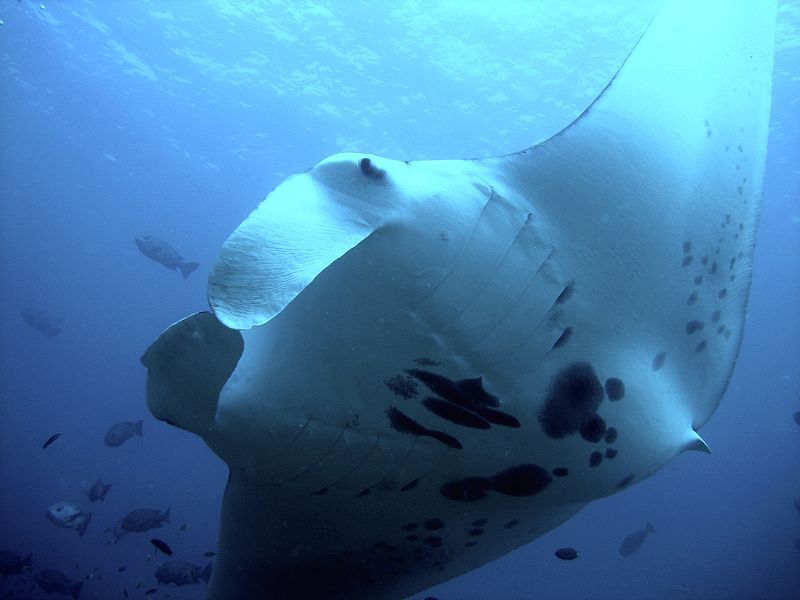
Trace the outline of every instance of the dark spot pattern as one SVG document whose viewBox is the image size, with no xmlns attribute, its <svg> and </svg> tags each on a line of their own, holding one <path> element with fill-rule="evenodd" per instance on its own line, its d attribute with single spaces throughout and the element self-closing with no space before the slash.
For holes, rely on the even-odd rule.
<svg viewBox="0 0 800 600">
<path fill-rule="evenodd" d="M 611 444 L 615 442 L 618 437 L 618 433 L 615 427 L 609 427 L 606 431 L 604 440 L 607 444 Z"/>
<path fill-rule="evenodd" d="M 503 528 L 510 529 L 516 527 L 519 523 L 519 519 L 513 519 L 504 524 Z"/>
<path fill-rule="evenodd" d="M 696 346 L 694 351 L 698 353 L 701 352 L 706 349 L 707 344 L 706 340 L 702 340 Z"/>
<path fill-rule="evenodd" d="M 718 265 L 717 262 L 713 262 L 711 266 L 710 271 L 712 274 L 716 274 L 718 269 Z"/>
<path fill-rule="evenodd" d="M 694 280 L 694 284 L 697 285 L 698 285 L 702 284 L 703 280 L 703 276 L 701 275 L 697 275 L 699 276 L 695 276 Z"/>
<path fill-rule="evenodd" d="M 727 293 L 727 289 L 725 288 L 723 288 L 719 293 L 718 295 L 719 299 L 723 299 L 726 297 Z"/>
<path fill-rule="evenodd" d="M 488 422 L 476 414 L 448 401 L 437 398 L 428 397 L 423 401 L 423 405 L 434 414 L 448 421 L 461 426 L 479 429 L 489 429 L 491 426 Z"/>
<path fill-rule="evenodd" d="M 399 432 L 421 437 L 426 436 L 435 439 L 448 447 L 456 449 L 462 449 L 461 443 L 454 437 L 440 431 L 427 429 L 395 407 L 391 406 L 386 411 L 389 418 L 391 427 Z"/>
<path fill-rule="evenodd" d="M 606 431 L 606 425 L 604 420 L 597 414 L 594 414 L 585 419 L 580 428 L 580 435 L 585 440 L 592 443 L 597 443 L 602 439 Z"/>
<path fill-rule="evenodd" d="M 419 524 L 413 522 L 412 523 L 408 523 L 401 526 L 400 529 L 403 531 L 412 531 L 418 528 Z"/>
<path fill-rule="evenodd" d="M 683 252 L 684 254 L 688 254 L 691 250 L 691 242 L 689 241 L 684 241 L 682 246 Z"/>
<path fill-rule="evenodd" d="M 682 266 L 685 267 L 689 266 L 691 264 L 693 259 L 691 255 L 686 255 L 688 256 L 684 256 L 682 262 Z"/>
<path fill-rule="evenodd" d="M 708 255 L 704 255 L 701 259 L 700 263 L 704 266 L 708 265 L 709 257 Z"/>
<path fill-rule="evenodd" d="M 471 523 L 472 526 L 477 527 L 484 527 L 488 524 L 488 519 L 486 518 L 482 518 L 476 520 Z"/>
<path fill-rule="evenodd" d="M 491 490 L 501 494 L 516 497 L 525 497 L 534 495 L 540 492 L 550 484 L 552 480 L 546 470 L 536 464 L 524 464 L 509 468 L 491 477 L 469 477 L 444 484 L 440 490 L 441 494 L 448 499 L 469 502 L 485 499 Z"/>
<path fill-rule="evenodd" d="M 398 375 L 385 381 L 385 384 L 393 393 L 406 399 L 412 399 L 418 395 L 417 384 L 412 378 L 407 376 Z"/>
<path fill-rule="evenodd" d="M 423 525 L 426 530 L 431 531 L 442 529 L 444 527 L 444 523 L 441 519 L 437 518 L 432 518 L 425 521 Z"/>
<path fill-rule="evenodd" d="M 576 362 L 562 369 L 552 380 L 544 406 L 539 413 L 538 418 L 543 430 L 549 437 L 559 439 L 577 432 L 582 423 L 596 411 L 604 397 L 603 388 L 592 366 L 586 362 Z"/>
<path fill-rule="evenodd" d="M 440 547 L 442 544 L 442 538 L 435 536 L 431 536 L 422 539 L 423 543 L 427 544 L 433 547 Z"/>
<path fill-rule="evenodd" d="M 603 458 L 603 454 L 598 451 L 593 451 L 590 456 L 589 462 L 589 466 L 593 468 L 599 466 L 602 462 Z"/>
<path fill-rule="evenodd" d="M 687 299 L 687 304 L 689 305 L 693 305 L 697 302 L 698 298 L 698 293 L 693 291 Z"/>
<path fill-rule="evenodd" d="M 664 365 L 667 357 L 667 352 L 661 352 L 654 356 L 652 363 L 652 370 L 657 371 L 661 369 Z"/>
<path fill-rule="evenodd" d="M 623 381 L 618 378 L 608 378 L 605 382 L 605 390 L 609 400 L 614 401 L 621 400 L 625 394 L 625 386 Z"/>
<path fill-rule="evenodd" d="M 613 459 L 619 453 L 616 449 L 612 447 L 608 447 L 605 451 L 605 455 L 604 453 L 606 459 Z"/>
<path fill-rule="evenodd" d="M 693 320 L 688 322 L 685 329 L 687 334 L 693 334 L 698 331 L 702 330 L 704 326 L 703 322 L 697 320 Z"/>
<path fill-rule="evenodd" d="M 719 321 L 721 314 L 719 310 L 717 310 L 712 313 L 711 319 L 712 323 L 716 323 Z"/>
<path fill-rule="evenodd" d="M 477 527 L 478 528 L 472 528 L 466 531 L 471 537 L 476 537 L 483 534 L 485 529 L 481 528 Z"/>
<path fill-rule="evenodd" d="M 557 467 L 552 470 L 552 474 L 557 477 L 563 477 L 568 476 L 569 473 L 568 468 L 564 467 Z"/>
<path fill-rule="evenodd" d="M 520 426 L 519 421 L 511 415 L 498 410 L 499 400 L 494 396 L 486 391 L 481 377 L 455 381 L 441 375 L 420 369 L 408 369 L 407 373 L 422 383 L 431 391 L 443 399 L 466 410 L 476 414 L 489 423 L 517 428 Z"/>
</svg>

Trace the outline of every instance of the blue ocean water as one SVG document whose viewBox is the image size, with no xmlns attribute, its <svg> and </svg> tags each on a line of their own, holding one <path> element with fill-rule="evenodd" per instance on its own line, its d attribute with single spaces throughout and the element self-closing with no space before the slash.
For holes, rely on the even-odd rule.
<svg viewBox="0 0 800 600">
<path fill-rule="evenodd" d="M 205 307 L 205 278 L 224 239 L 274 186 L 337 151 L 365 151 L 400 159 L 496 156 L 527 147 L 566 126 L 603 88 L 660 5 L 658 1 L 503 2 L 501 8 L 478 2 L 230 2 L 225 0 L 150 2 L 1 0 L 0 7 L 0 470 L 0 549 L 33 555 L 34 569 L 55 568 L 84 583 L 82 598 L 141 598 L 155 583 L 156 556 L 146 534 L 127 535 L 111 545 L 106 530 L 134 507 L 171 508 L 171 523 L 153 533 L 167 540 L 177 556 L 203 566 L 216 546 L 219 507 L 228 469 L 196 437 L 155 420 L 145 408 L 142 352 L 168 324 Z M 440 598 L 800 598 L 800 517 L 792 504 L 800 495 L 800 429 L 792 418 L 800 403 L 800 1 L 781 1 L 775 67 L 771 135 L 752 291 L 744 343 L 727 395 L 702 433 L 714 453 L 683 455 L 647 481 L 590 505 L 567 523 L 510 555 L 425 593 Z M 145 233 L 162 237 L 201 268 L 187 279 L 141 256 L 132 239 Z M 56 527 L 44 517 L 48 505 L 66 500 L 94 513 L 85 537 Z M 102 444 L 108 426 L 118 421 L 144 419 L 144 433 L 113 449 Z M 62 332 L 51 341 L 23 321 L 20 310 L 38 308 L 57 320 Z M 649 521 L 657 530 L 631 558 L 616 553 L 623 538 Z M 28 574 L 0 580 L 3 592 L 19 597 L 45 597 Z M 113 486 L 104 502 L 90 504 L 81 484 L 101 478 Z M 201 598 L 202 585 L 160 589 L 153 597 Z M 558 561 L 552 550 L 566 545 L 581 549 L 578 561 Z M 40 445 L 57 430 L 64 435 L 44 451 Z"/>
</svg>

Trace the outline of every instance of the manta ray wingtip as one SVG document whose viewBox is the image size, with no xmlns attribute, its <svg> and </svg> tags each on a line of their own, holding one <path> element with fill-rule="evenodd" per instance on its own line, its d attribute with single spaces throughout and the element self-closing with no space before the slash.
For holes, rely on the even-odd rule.
<svg viewBox="0 0 800 600">
<path fill-rule="evenodd" d="M 694 429 L 690 429 L 689 437 L 682 450 L 685 451 L 698 451 L 710 454 L 711 450 L 707 444 L 702 438 Z"/>
</svg>

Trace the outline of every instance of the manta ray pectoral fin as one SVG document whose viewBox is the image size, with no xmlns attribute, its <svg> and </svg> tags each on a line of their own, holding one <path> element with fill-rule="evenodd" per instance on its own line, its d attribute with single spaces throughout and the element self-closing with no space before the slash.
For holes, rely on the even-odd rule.
<svg viewBox="0 0 800 600">
<path fill-rule="evenodd" d="M 161 334 L 142 356 L 141 361 L 148 370 L 147 383 L 147 400 L 150 411 L 157 418 L 202 436 L 208 431 L 214 420 L 220 391 L 234 370 L 244 349 L 241 332 L 224 327 L 210 312 L 200 312 L 185 318 L 171 326 Z"/>
<path fill-rule="evenodd" d="M 683 448 L 683 451 L 697 451 L 709 454 L 711 454 L 711 450 L 705 441 L 697 432 L 692 429 L 690 429 L 688 438 Z"/>
</svg>

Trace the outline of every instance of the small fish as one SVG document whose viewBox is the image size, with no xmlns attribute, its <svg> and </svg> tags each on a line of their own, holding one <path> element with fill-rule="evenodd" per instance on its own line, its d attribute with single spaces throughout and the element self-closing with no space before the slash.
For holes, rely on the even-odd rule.
<svg viewBox="0 0 800 600">
<path fill-rule="evenodd" d="M 622 542 L 618 551 L 621 556 L 630 556 L 640 548 L 649 533 L 655 533 L 655 529 L 649 521 L 644 529 L 635 531 L 627 536 Z"/>
<path fill-rule="evenodd" d="M 127 568 L 127 566 L 126 565 L 122 565 L 116 570 L 119 572 L 124 572 Z"/>
<path fill-rule="evenodd" d="M 46 313 L 36 309 L 27 308 L 22 310 L 20 314 L 26 323 L 35 329 L 46 335 L 51 340 L 61 333 L 62 330 L 54 318 Z"/>
<path fill-rule="evenodd" d="M 183 524 L 179 526 L 177 530 L 180 532 L 186 531 L 189 527 L 191 525 L 187 524 Z"/>
<path fill-rule="evenodd" d="M 137 421 L 125 421 L 117 423 L 111 426 L 107 432 L 104 439 L 104 444 L 108 447 L 115 447 L 119 446 L 135 435 L 142 437 L 143 435 L 142 428 L 143 420 Z"/>
<path fill-rule="evenodd" d="M 213 551 L 208 551 L 204 553 L 205 558 L 206 557 L 211 557 L 216 556 L 217 553 Z"/>
<path fill-rule="evenodd" d="M 158 590 L 158 588 L 150 588 L 143 593 L 146 595 L 151 595 L 157 592 Z"/>
<path fill-rule="evenodd" d="M 184 279 L 188 277 L 192 272 L 198 268 L 199 264 L 195 262 L 186 261 L 176 250 L 167 243 L 153 236 L 145 236 L 135 238 L 135 242 L 140 251 L 147 257 L 171 270 L 179 269 Z"/>
<path fill-rule="evenodd" d="M 555 551 L 555 556 L 562 560 L 573 560 L 575 559 L 580 555 L 576 549 L 569 547 L 563 547 L 565 548 L 560 548 Z"/>
<path fill-rule="evenodd" d="M 57 432 L 52 435 L 46 440 L 42 446 L 42 450 L 47 448 L 58 439 L 62 436 L 62 432 Z"/>
<path fill-rule="evenodd" d="M 159 550 L 165 554 L 169 556 L 173 556 L 173 552 L 167 543 L 162 540 L 157 538 L 154 538 L 150 540 L 153 545 Z"/>
</svg>

